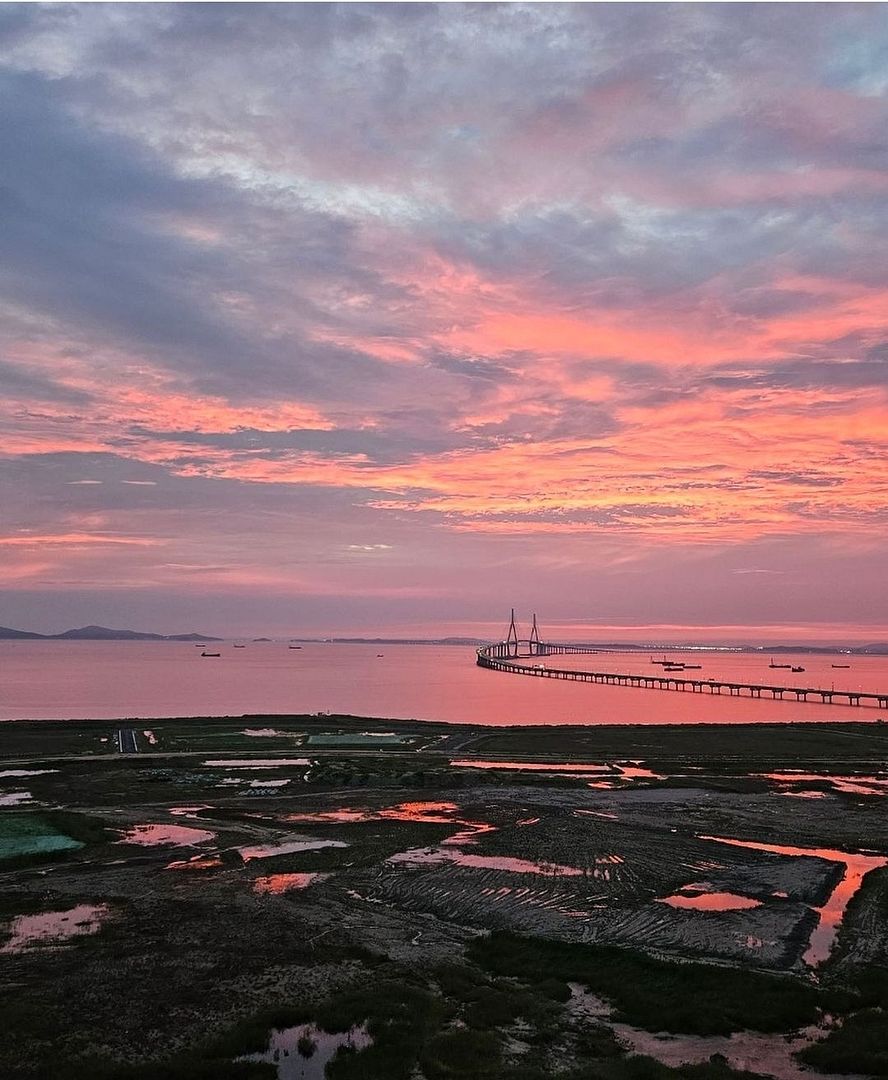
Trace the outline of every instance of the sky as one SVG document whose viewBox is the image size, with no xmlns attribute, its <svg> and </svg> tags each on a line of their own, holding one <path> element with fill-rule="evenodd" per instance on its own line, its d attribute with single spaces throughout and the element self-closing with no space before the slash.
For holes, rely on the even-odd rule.
<svg viewBox="0 0 888 1080">
<path fill-rule="evenodd" d="M 88 622 L 164 632 L 499 636 L 514 604 L 525 621 L 536 610 L 546 636 L 867 641 L 888 633 L 888 4 L 120 5 L 0 4 L 0 624 L 49 633 Z"/>
</svg>

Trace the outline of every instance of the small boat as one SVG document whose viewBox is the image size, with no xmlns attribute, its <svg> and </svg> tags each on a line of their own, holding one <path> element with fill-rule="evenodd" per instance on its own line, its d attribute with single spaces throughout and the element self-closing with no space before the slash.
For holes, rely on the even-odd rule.
<svg viewBox="0 0 888 1080">
<path fill-rule="evenodd" d="M 797 673 L 804 672 L 805 668 L 802 666 L 792 666 L 791 669 L 792 672 Z"/>
<path fill-rule="evenodd" d="M 377 658 L 383 658 L 384 656 L 384 654 L 380 654 L 382 653 L 378 654 L 377 653 Z"/>
<path fill-rule="evenodd" d="M 302 648 L 300 645 L 288 645 L 289 649 L 294 650 L 298 650 Z"/>
<path fill-rule="evenodd" d="M 701 670 L 703 665 L 698 664 L 683 664 L 684 668 L 688 670 Z"/>
<path fill-rule="evenodd" d="M 200 655 L 203 657 L 217 657 L 215 658 L 221 657 L 221 652 L 211 652 L 203 651 Z"/>
<path fill-rule="evenodd" d="M 836 664 L 834 663 L 830 665 L 832 668 L 841 669 L 847 669 L 852 666 L 849 664 Z"/>
<path fill-rule="evenodd" d="M 204 649 L 208 648 L 206 644 L 202 644 L 194 643 L 194 647 Z"/>
<path fill-rule="evenodd" d="M 246 648 L 246 644 L 234 644 L 233 648 L 241 649 Z"/>
</svg>

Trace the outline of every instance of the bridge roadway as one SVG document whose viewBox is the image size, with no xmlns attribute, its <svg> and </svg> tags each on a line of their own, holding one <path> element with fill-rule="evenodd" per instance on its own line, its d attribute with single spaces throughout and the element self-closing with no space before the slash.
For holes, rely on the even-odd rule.
<svg viewBox="0 0 888 1080">
<path fill-rule="evenodd" d="M 541 664 L 527 664 L 519 661 L 552 655 L 589 654 L 599 651 L 591 647 L 533 641 L 508 641 L 489 644 L 477 650 L 477 665 L 491 670 L 543 678 L 550 678 L 610 685 L 622 685 L 643 688 L 759 698 L 766 695 L 775 700 L 813 701 L 829 705 L 844 705 L 888 709 L 888 693 L 746 683 L 678 677 L 671 674 L 637 674 L 561 669 Z"/>
</svg>

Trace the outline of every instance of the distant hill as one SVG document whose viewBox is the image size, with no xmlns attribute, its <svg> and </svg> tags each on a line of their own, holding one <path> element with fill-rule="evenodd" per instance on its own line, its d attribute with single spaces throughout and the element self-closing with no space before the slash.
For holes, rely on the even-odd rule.
<svg viewBox="0 0 888 1080">
<path fill-rule="evenodd" d="M 0 639 L 40 639 L 45 636 L 37 633 L 23 631 L 5 627 L 0 627 Z"/>
<path fill-rule="evenodd" d="M 0 626 L 0 639 L 13 640 L 48 640 L 143 641 L 180 641 L 187 642 L 214 641 L 223 640 L 212 636 L 195 633 L 172 635 L 163 635 L 123 629 L 123 630 L 104 627 L 96 625 L 91 625 L 68 630 L 59 634 L 49 635 L 23 631 Z"/>
</svg>

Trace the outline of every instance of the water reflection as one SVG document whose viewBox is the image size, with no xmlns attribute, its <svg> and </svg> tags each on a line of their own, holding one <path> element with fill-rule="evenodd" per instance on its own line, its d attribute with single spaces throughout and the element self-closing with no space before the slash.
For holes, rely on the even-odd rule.
<svg viewBox="0 0 888 1080">
<path fill-rule="evenodd" d="M 461 830 L 446 839 L 443 844 L 475 843 L 478 835 L 495 830 L 495 826 L 488 823 L 465 820 L 455 816 L 459 809 L 458 805 L 452 802 L 436 801 L 409 801 L 381 809 L 359 808 L 288 814 L 282 819 L 291 822 L 322 823 L 364 823 L 373 821 L 390 820 L 416 823 L 456 825 L 463 826 Z"/>
<path fill-rule="evenodd" d="M 715 912 L 719 912 L 748 909 L 762 906 L 762 902 L 739 894 L 727 892 L 703 892 L 699 893 L 680 893 L 657 900 L 674 908 Z"/>
<path fill-rule="evenodd" d="M 485 856 L 466 853 L 456 850 L 440 847 L 436 848 L 419 848 L 397 853 L 388 858 L 387 862 L 427 865 L 431 864 L 452 863 L 469 868 L 541 875 L 553 877 L 562 876 L 568 877 L 589 876 L 589 872 L 580 868 L 541 861 L 534 861 L 502 856 Z"/>
<path fill-rule="evenodd" d="M 198 855 L 188 860 L 178 860 L 170 863 L 164 868 L 178 870 L 198 872 L 203 872 L 215 870 L 221 868 L 223 865 L 222 859 L 217 856 L 202 856 Z"/>
<path fill-rule="evenodd" d="M 333 1059 L 340 1047 L 347 1047 L 359 1051 L 370 1045 L 372 1040 L 364 1025 L 339 1033 L 326 1033 L 310 1023 L 298 1026 L 272 1032 L 267 1050 L 262 1053 L 247 1055 L 235 1060 L 276 1064 L 278 1080 L 323 1080 L 327 1064 Z"/>
<path fill-rule="evenodd" d="M 58 769 L 8 769 L 0 771 L 0 779 L 11 778 L 20 778 L 44 775 L 58 772 Z"/>
<path fill-rule="evenodd" d="M 522 771 L 541 771 L 550 772 L 555 771 L 573 773 L 591 773 L 611 771 L 609 766 L 605 764 L 586 764 L 555 762 L 527 762 L 476 760 L 472 759 L 450 760 L 451 767 L 463 767 L 483 769 L 496 769 Z"/>
<path fill-rule="evenodd" d="M 10 807 L 28 804 L 32 799 L 30 791 L 19 791 L 0 795 L 0 807 Z"/>
<path fill-rule="evenodd" d="M 787 784 L 819 782 L 828 783 L 837 791 L 852 794 L 888 796 L 888 778 L 872 776 L 820 774 L 796 771 L 756 774 L 764 778 L 775 782 Z"/>
<path fill-rule="evenodd" d="M 710 836 L 700 836 L 701 840 L 708 840 L 743 848 L 781 855 L 815 857 L 842 864 L 845 868 L 843 876 L 824 905 L 813 909 L 819 916 L 818 924 L 813 931 L 803 959 L 806 964 L 813 966 L 820 964 L 829 956 L 847 905 L 859 887 L 864 876 L 871 870 L 888 865 L 888 858 L 881 856 L 856 854 L 833 849 L 818 848 L 812 849 L 739 840 Z"/>
<path fill-rule="evenodd" d="M 202 843 L 215 838 L 215 832 L 172 824 L 153 823 L 135 825 L 126 830 L 116 843 L 144 846 L 159 846 L 164 845 L 187 846 Z"/>
<path fill-rule="evenodd" d="M 305 851 L 315 850 L 332 847 L 337 848 L 345 848 L 350 845 L 342 841 L 323 839 L 302 838 L 294 840 L 262 845 L 258 845 L 243 847 L 238 850 L 244 862 L 248 862 L 254 859 L 259 859 Z"/>
<path fill-rule="evenodd" d="M 10 928 L 11 937 L 0 949 L 0 953 L 16 953 L 35 946 L 55 945 L 73 937 L 95 933 L 99 929 L 101 921 L 110 913 L 107 904 L 81 904 L 67 910 L 19 916 L 12 920 Z"/>
<path fill-rule="evenodd" d="M 605 717 L 609 723 L 780 722 L 877 718 L 885 712 L 760 699 L 734 698 L 502 676 L 476 667 L 474 648 L 454 646 L 386 646 L 387 663 L 379 664 L 376 645 L 333 644 L 299 653 L 298 711 L 397 718 L 425 717 L 446 721 L 496 725 L 593 724 Z M 238 652 L 238 662 L 221 666 L 196 664 L 193 647 L 181 642 L 0 642 L 0 659 L 7 679 L 0 717 L 39 719 L 247 715 L 258 718 L 253 723 L 274 726 L 274 714 L 292 715 L 294 702 L 293 654 L 279 644 L 266 643 Z M 800 678 L 826 686 L 839 674 L 847 688 L 883 691 L 888 685 L 888 657 L 855 657 L 852 672 L 832 672 L 827 661 L 813 656 L 783 657 L 808 669 Z M 767 682 L 767 655 L 717 652 L 705 654 L 706 677 L 746 683 Z M 648 653 L 596 656 L 596 668 L 649 674 L 652 670 Z M 558 657 L 558 667 L 589 667 L 590 656 Z"/>
<path fill-rule="evenodd" d="M 269 758 L 265 759 L 259 758 L 225 758 L 223 759 L 211 759 L 203 762 L 203 766 L 216 767 L 245 768 L 254 768 L 261 769 L 285 766 L 309 766 L 312 762 L 307 758 Z"/>
<path fill-rule="evenodd" d="M 304 889 L 316 882 L 324 881 L 331 875 L 319 873 L 306 872 L 302 873 L 280 873 L 256 878 L 253 883 L 253 891 L 258 894 L 273 895 L 279 895 L 290 891 Z"/>
</svg>

